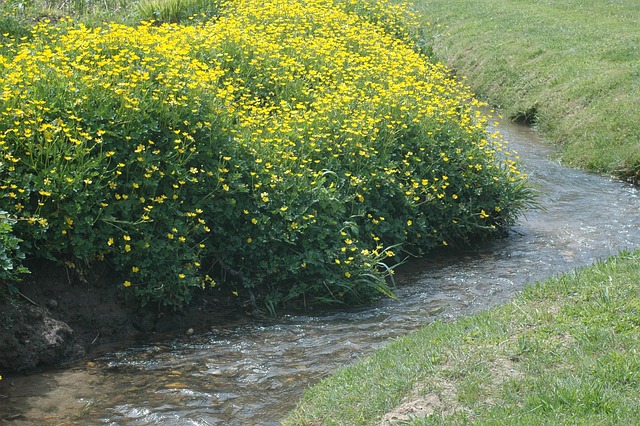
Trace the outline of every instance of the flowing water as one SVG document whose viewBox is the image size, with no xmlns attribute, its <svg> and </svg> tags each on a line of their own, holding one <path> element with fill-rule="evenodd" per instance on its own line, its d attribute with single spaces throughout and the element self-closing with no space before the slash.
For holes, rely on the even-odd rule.
<svg viewBox="0 0 640 426">
<path fill-rule="evenodd" d="M 64 369 L 13 379 L 14 385 L 0 395 L 0 406 L 11 407 L 11 425 L 274 425 L 293 406 L 307 387 L 341 366 L 352 363 L 397 337 L 440 318 L 449 319 L 507 301 L 526 284 L 617 253 L 624 249 L 640 248 L 640 197 L 637 188 L 615 180 L 565 168 L 552 160 L 552 151 L 539 141 L 534 131 L 526 127 L 506 123 L 498 126 L 511 148 L 519 151 L 524 167 L 541 193 L 539 201 L 544 210 L 528 212 L 507 238 L 487 243 L 480 248 L 450 257 L 441 254 L 412 262 L 402 273 L 397 292 L 398 300 L 382 300 L 373 306 L 354 310 L 287 316 L 272 320 L 263 320 L 217 328 L 204 335 L 179 337 L 163 343 L 141 345 L 102 355 L 97 359 Z"/>
</svg>

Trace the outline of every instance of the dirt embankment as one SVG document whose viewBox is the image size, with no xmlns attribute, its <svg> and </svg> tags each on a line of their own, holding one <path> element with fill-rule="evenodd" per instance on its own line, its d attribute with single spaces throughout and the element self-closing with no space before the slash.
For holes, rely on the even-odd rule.
<svg viewBox="0 0 640 426">
<path fill-rule="evenodd" d="M 156 306 L 140 307 L 138 302 L 128 297 L 117 284 L 119 280 L 106 265 L 100 265 L 91 271 L 80 273 L 47 262 L 29 266 L 32 271 L 18 287 L 19 293 L 14 301 L 0 300 L 0 373 L 21 373 L 60 365 L 71 360 L 82 358 L 100 345 L 134 339 L 157 338 L 158 333 L 178 332 L 193 329 L 197 332 L 209 329 L 212 325 L 236 321 L 245 315 L 238 305 L 216 291 L 203 292 L 196 295 L 188 309 L 180 313 L 160 311 Z"/>
</svg>

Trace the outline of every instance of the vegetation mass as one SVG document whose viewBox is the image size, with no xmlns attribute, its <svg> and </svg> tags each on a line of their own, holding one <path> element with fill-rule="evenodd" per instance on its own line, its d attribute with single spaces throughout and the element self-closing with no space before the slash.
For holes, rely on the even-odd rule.
<svg viewBox="0 0 640 426">
<path fill-rule="evenodd" d="M 69 18 L 43 19 L 25 33 L 23 25 L 7 28 L 0 58 L 0 207 L 14 237 L 23 241 L 3 249 L 17 266 L 22 249 L 29 257 L 53 259 L 79 270 L 97 261 L 109 262 L 123 278 L 119 285 L 145 302 L 176 308 L 187 304 L 195 288 L 219 286 L 254 297 L 271 311 L 282 304 L 362 303 L 381 293 L 391 295 L 387 279 L 392 267 L 408 255 L 421 255 L 436 247 L 500 235 L 530 202 L 530 192 L 512 154 L 497 134 L 488 134 L 478 102 L 444 65 L 431 62 L 421 51 L 419 25 L 407 8 L 382 2 L 317 0 L 276 0 L 260 3 L 237 0 L 207 6 L 216 13 L 192 16 L 180 23 L 146 21 L 135 25 L 115 22 L 84 24 Z"/>
</svg>

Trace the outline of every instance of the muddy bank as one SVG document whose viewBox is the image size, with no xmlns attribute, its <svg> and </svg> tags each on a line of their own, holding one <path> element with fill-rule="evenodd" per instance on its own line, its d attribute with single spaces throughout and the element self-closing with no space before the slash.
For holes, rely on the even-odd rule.
<svg viewBox="0 0 640 426">
<path fill-rule="evenodd" d="M 162 311 L 156 306 L 147 306 L 143 308 L 117 284 L 120 280 L 107 265 L 99 265 L 90 271 L 83 271 L 81 275 L 76 270 L 45 262 L 29 265 L 32 272 L 17 287 L 19 292 L 13 299 L 0 301 L 0 374 L 27 373 L 56 366 L 85 357 L 105 345 L 161 338 L 164 333 L 200 332 L 220 323 L 241 321 L 246 315 L 240 302 L 216 290 L 197 292 L 188 308 L 182 312 Z"/>
</svg>

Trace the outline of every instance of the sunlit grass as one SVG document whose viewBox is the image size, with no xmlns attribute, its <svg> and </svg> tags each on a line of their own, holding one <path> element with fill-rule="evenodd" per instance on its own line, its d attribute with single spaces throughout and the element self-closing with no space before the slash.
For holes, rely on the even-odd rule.
<svg viewBox="0 0 640 426">
<path fill-rule="evenodd" d="M 441 0 L 429 1 L 415 0 L 414 5 L 422 13 L 424 29 L 437 57 L 452 66 L 460 76 L 465 76 L 475 92 L 498 107 L 510 117 L 534 123 L 549 140 L 563 147 L 563 160 L 568 164 L 636 180 L 640 179 L 640 61 L 639 2 L 632 0 L 611 2 L 572 0 L 562 2 L 495 0 L 472 2 L 464 0 Z"/>
<path fill-rule="evenodd" d="M 309 390 L 298 407 L 283 421 L 283 425 L 362 425 L 385 424 L 426 425 L 475 424 L 481 425 L 598 424 L 636 424 L 640 414 L 638 403 L 640 378 L 640 251 L 618 255 L 602 262 L 530 286 L 512 302 L 479 314 L 452 322 L 437 322 L 398 340 L 352 366 L 342 369 Z"/>
</svg>

